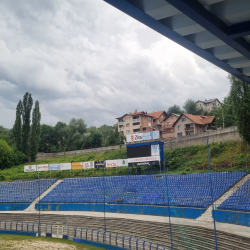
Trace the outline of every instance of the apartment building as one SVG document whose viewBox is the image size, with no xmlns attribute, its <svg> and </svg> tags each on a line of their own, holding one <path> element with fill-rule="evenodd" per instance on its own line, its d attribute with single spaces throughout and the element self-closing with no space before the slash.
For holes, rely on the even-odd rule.
<svg viewBox="0 0 250 250">
<path fill-rule="evenodd" d="M 214 125 L 215 116 L 192 115 L 190 114 L 182 113 L 176 121 L 173 126 L 174 128 L 175 137 L 179 137 L 206 132 L 210 130 L 215 130 L 216 128 Z"/>
<path fill-rule="evenodd" d="M 216 108 L 218 108 L 221 104 L 221 103 L 216 97 L 215 99 L 211 99 L 203 101 L 197 101 L 197 106 L 198 108 L 202 108 L 207 112 L 209 112 Z"/>
<path fill-rule="evenodd" d="M 153 117 L 153 130 L 161 130 L 162 126 L 162 121 L 167 118 L 168 115 L 167 114 L 163 109 L 162 111 L 158 111 L 149 113 L 147 114 Z"/>
<path fill-rule="evenodd" d="M 173 126 L 176 121 L 179 117 L 180 115 L 172 113 L 168 115 L 162 122 L 162 126 L 161 130 L 162 138 L 170 138 L 175 137 L 175 131 Z"/>
<path fill-rule="evenodd" d="M 137 110 L 136 109 L 134 113 L 129 113 L 115 119 L 119 120 L 118 121 L 118 131 L 119 133 L 123 133 L 125 136 L 127 135 L 136 133 L 153 131 L 153 121 L 154 117 L 150 115 L 143 111 L 137 112 Z"/>
</svg>

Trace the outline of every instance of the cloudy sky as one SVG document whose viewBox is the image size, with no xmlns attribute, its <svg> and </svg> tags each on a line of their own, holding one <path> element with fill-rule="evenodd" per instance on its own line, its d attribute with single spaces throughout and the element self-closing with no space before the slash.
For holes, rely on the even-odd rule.
<svg viewBox="0 0 250 250">
<path fill-rule="evenodd" d="M 99 126 L 103 124 L 112 125 L 116 122 L 115 118 L 125 113 L 134 111 L 134 109 L 148 111 L 167 110 L 169 106 L 176 104 L 181 106 L 189 98 L 196 100 L 201 99 L 218 98 L 222 100 L 227 94 L 229 90 L 229 84 L 227 78 L 227 73 L 216 67 L 145 26 L 101 0 L 0 0 L 0 124 L 8 128 L 13 126 L 15 118 L 15 110 L 17 103 L 27 91 L 31 93 L 34 100 L 39 100 L 42 116 L 42 122 L 54 126 L 58 121 L 69 122 L 71 118 L 83 118 L 88 125 Z"/>
</svg>

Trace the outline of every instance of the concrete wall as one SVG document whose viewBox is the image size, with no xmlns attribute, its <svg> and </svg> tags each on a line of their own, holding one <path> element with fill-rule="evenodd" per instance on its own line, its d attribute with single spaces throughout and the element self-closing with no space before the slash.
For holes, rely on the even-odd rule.
<svg viewBox="0 0 250 250">
<path fill-rule="evenodd" d="M 167 150 L 169 149 L 173 149 L 178 147 L 182 147 L 196 145 L 204 145 L 206 144 L 206 140 L 209 136 L 210 139 L 209 142 L 218 142 L 235 141 L 239 141 L 241 140 L 236 126 L 232 126 L 234 127 L 229 127 L 224 129 L 212 130 L 208 132 L 197 134 L 175 138 L 167 138 L 163 140 L 165 144 L 164 148 Z M 104 147 L 88 149 L 73 151 L 69 151 L 65 152 L 65 156 L 72 156 L 82 154 L 88 154 L 92 152 L 97 153 L 103 153 L 112 150 L 119 149 L 120 147 L 121 146 L 107 146 L 109 147 Z M 48 159 L 46 158 L 64 157 L 64 152 L 59 152 L 61 153 L 38 153 L 37 158 L 37 160 Z M 125 150 L 126 146 L 122 144 L 121 148 Z"/>
<path fill-rule="evenodd" d="M 169 212 L 168 211 L 168 207 L 160 206 L 139 205 L 121 204 L 108 204 L 104 207 L 106 212 L 115 213 L 141 214 L 149 215 L 168 216 Z M 87 203 L 40 203 L 41 210 L 46 211 L 88 211 L 103 212 L 104 208 L 103 204 Z M 207 209 L 199 208 L 175 207 L 170 207 L 170 216 L 173 217 L 187 218 L 191 219 L 195 219 L 201 216 Z M 36 209 L 39 209 L 39 205 L 38 202 L 35 206 Z"/>
<path fill-rule="evenodd" d="M 31 203 L 5 203 L 7 204 L 3 203 L 1 204 L 0 205 L 0 211 L 19 211 L 24 210 L 29 207 Z"/>
<path fill-rule="evenodd" d="M 197 134 L 176 138 L 172 138 L 164 139 L 165 145 L 164 144 L 164 149 L 168 150 L 169 149 L 173 149 L 179 147 L 183 147 L 197 145 L 205 145 L 208 137 L 209 137 L 209 143 L 215 142 L 216 143 L 230 141 L 241 141 L 241 139 L 236 126 L 234 126 L 223 129 L 212 130 L 204 133 Z"/>
</svg>

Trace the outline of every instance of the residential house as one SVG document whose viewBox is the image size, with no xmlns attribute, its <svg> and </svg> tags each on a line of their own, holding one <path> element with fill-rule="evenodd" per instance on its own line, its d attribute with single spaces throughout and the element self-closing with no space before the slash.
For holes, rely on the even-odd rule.
<svg viewBox="0 0 250 250">
<path fill-rule="evenodd" d="M 215 99 L 211 99 L 203 101 L 197 101 L 197 106 L 198 108 L 202 108 L 207 112 L 209 112 L 216 108 L 218 108 L 221 104 L 221 103 L 216 97 Z"/>
<path fill-rule="evenodd" d="M 162 126 L 161 130 L 162 138 L 170 138 L 175 137 L 174 127 L 173 126 L 176 121 L 179 117 L 180 115 L 172 113 L 168 115 L 162 122 Z"/>
<path fill-rule="evenodd" d="M 211 116 L 195 115 L 183 113 L 176 121 L 173 126 L 174 128 L 175 137 L 179 137 L 206 132 L 210 130 L 214 130 L 216 129 L 214 125 L 215 116 Z"/>
<path fill-rule="evenodd" d="M 153 117 L 153 130 L 161 130 L 162 126 L 162 121 L 167 118 L 168 115 L 167 114 L 163 109 L 163 111 L 159 111 L 150 113 L 147 114 Z"/>
<path fill-rule="evenodd" d="M 118 121 L 118 131 L 119 133 L 123 133 L 125 136 L 127 135 L 136 133 L 153 131 L 153 119 L 154 117 L 150 115 L 143 111 L 137 112 L 137 110 L 136 109 L 134 113 L 129 113 L 115 119 L 119 120 Z"/>
</svg>

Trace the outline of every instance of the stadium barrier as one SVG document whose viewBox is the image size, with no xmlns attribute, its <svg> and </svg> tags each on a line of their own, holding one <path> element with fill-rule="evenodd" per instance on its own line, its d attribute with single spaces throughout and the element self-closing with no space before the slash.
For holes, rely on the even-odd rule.
<svg viewBox="0 0 250 250">
<path fill-rule="evenodd" d="M 66 226 L 60 226 L 30 223 L 10 222 L 0 222 L 0 234 L 15 234 L 31 236 L 38 236 L 58 238 L 70 240 L 82 244 L 86 244 L 95 246 L 100 247 L 111 250 L 119 250 L 123 249 L 136 250 L 168 250 L 170 249 L 155 243 L 149 242 L 138 238 L 101 231 L 93 230 L 82 228 L 78 228 Z"/>
</svg>

